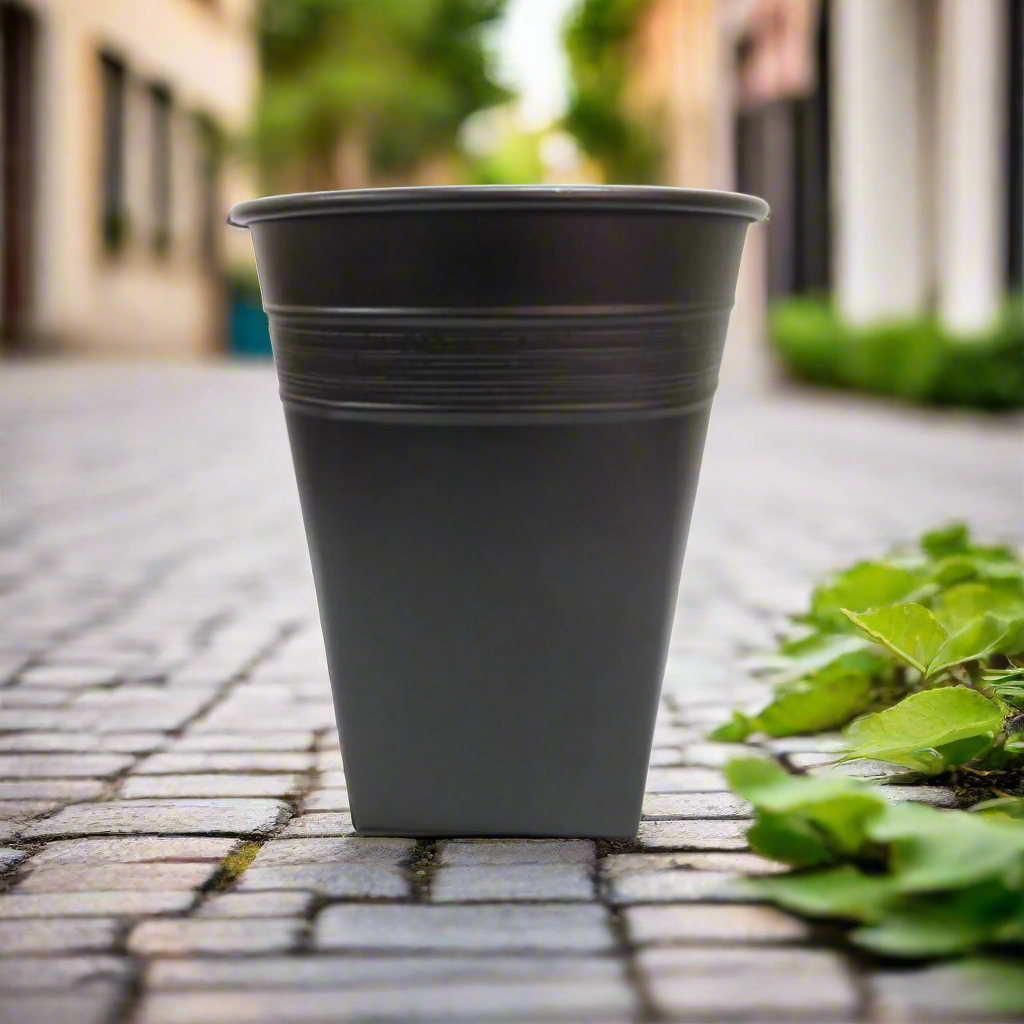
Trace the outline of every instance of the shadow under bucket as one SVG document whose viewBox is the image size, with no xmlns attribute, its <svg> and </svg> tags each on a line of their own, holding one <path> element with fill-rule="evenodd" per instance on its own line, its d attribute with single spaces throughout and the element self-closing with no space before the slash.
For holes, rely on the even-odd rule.
<svg viewBox="0 0 1024 1024">
<path fill-rule="evenodd" d="M 366 834 L 626 838 L 637 830 L 687 531 L 746 228 L 768 214 L 763 200 L 737 194 L 650 187 L 573 186 L 404 188 L 270 197 L 235 205 L 230 222 L 251 229 L 270 328 L 316 585 L 355 828 Z"/>
</svg>

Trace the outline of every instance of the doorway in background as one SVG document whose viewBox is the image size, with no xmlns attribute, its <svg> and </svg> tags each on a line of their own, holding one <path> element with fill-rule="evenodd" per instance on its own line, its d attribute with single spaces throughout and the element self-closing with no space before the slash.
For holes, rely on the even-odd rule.
<svg viewBox="0 0 1024 1024">
<path fill-rule="evenodd" d="M 1010 22 L 1008 35 L 1009 53 L 1008 81 L 1009 91 L 1007 138 L 1008 235 L 1007 242 L 1007 270 L 1008 286 L 1011 293 L 1024 294 L 1024 0 L 1010 0 Z"/>
<path fill-rule="evenodd" d="M 0 344 L 6 350 L 15 350 L 25 345 L 29 329 L 33 289 L 36 153 L 34 125 L 37 107 L 36 87 L 38 28 L 36 16 L 22 5 L 0 0 Z"/>
<path fill-rule="evenodd" d="M 767 227 L 767 292 L 769 299 L 827 292 L 832 282 L 830 203 L 830 9 L 828 0 L 822 0 L 812 20 L 805 23 L 800 16 L 810 8 L 805 4 L 776 0 L 757 9 L 765 12 L 755 34 L 741 35 L 735 55 L 741 102 L 736 120 L 735 159 L 738 190 L 765 197 L 773 210 Z M 741 84 L 748 76 L 758 84 L 756 90 L 744 91 Z M 789 34 L 799 37 L 800 47 L 793 47 Z M 802 53 L 802 59 L 794 65 L 792 53 Z M 756 73 L 747 70 L 757 64 Z"/>
</svg>

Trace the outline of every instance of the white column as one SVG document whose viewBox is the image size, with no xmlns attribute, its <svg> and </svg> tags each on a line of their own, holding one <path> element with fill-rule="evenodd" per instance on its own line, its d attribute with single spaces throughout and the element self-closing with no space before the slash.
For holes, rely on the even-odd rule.
<svg viewBox="0 0 1024 1024">
<path fill-rule="evenodd" d="M 925 249 L 928 188 L 921 187 L 929 166 L 923 152 L 923 82 L 919 4 L 913 0 L 835 0 L 833 10 L 832 109 L 834 224 L 837 301 L 841 312 L 850 323 L 863 324 L 916 314 L 923 309 L 930 286 Z M 968 4 L 986 3 L 990 0 L 968 0 Z"/>
<path fill-rule="evenodd" d="M 966 334 L 982 331 L 993 322 L 1003 296 L 1004 270 L 1006 68 L 1004 56 L 1008 18 L 1004 0 L 939 0 L 938 97 L 937 149 L 939 241 L 938 291 L 941 320 L 950 331 Z"/>
</svg>

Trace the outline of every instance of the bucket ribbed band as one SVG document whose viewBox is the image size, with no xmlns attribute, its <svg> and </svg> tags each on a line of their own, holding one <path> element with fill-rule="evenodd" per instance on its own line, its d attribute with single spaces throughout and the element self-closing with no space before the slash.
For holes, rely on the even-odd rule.
<svg viewBox="0 0 1024 1024">
<path fill-rule="evenodd" d="M 573 415 L 611 413 L 665 414 L 706 402 L 714 393 L 730 306 L 727 302 L 636 312 L 576 311 L 572 313 L 479 311 L 464 316 L 455 311 L 350 311 L 272 307 L 268 309 L 282 397 L 286 403 L 330 415 L 368 415 L 388 413 Z"/>
</svg>

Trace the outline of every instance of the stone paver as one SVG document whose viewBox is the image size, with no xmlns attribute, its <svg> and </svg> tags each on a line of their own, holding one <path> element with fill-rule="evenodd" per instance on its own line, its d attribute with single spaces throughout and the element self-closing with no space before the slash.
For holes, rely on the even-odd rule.
<svg viewBox="0 0 1024 1024">
<path fill-rule="evenodd" d="M 532 901 L 552 900 L 585 901 L 593 898 L 594 885 L 588 869 L 581 866 L 561 864 L 513 864 L 501 866 L 473 865 L 440 868 L 433 877 L 431 884 L 431 899 L 436 902 L 458 902 L 519 900 Z"/>
<path fill-rule="evenodd" d="M 650 993 L 655 1006 L 670 1019 L 697 1021 L 747 1019 L 824 1021 L 847 1020 L 857 1013 L 858 997 L 854 984 L 838 957 L 828 952 L 799 950 L 713 948 L 699 949 L 659 947 L 639 951 L 637 958 L 640 969 L 649 975 Z"/>
<path fill-rule="evenodd" d="M 169 775 L 134 776 L 127 779 L 119 791 L 119 796 L 125 799 L 231 797 L 284 797 L 300 790 L 304 784 L 301 776 L 274 774 L 232 774 Z"/>
<path fill-rule="evenodd" d="M 440 843 L 436 858 L 438 864 L 446 866 L 503 865 L 571 865 L 592 865 L 595 858 L 595 843 L 583 840 L 547 841 L 543 840 L 454 840 Z"/>
<path fill-rule="evenodd" d="M 411 887 L 406 873 L 401 869 L 388 867 L 373 863 L 325 863 L 284 865 L 269 867 L 254 867 L 245 872 L 238 885 L 238 892 L 251 892 L 274 890 L 303 890 L 334 898 L 365 899 L 402 898 L 410 895 Z"/>
<path fill-rule="evenodd" d="M 78 992 L 91 985 L 126 981 L 131 972 L 131 966 L 124 958 L 110 955 L 81 954 L 72 956 L 0 956 L 0 990 L 6 998 L 15 993 L 52 993 L 74 988 Z"/>
<path fill-rule="evenodd" d="M 627 975 L 623 962 L 605 954 L 584 955 L 564 954 L 540 957 L 529 954 L 512 955 L 438 954 L 418 952 L 412 953 L 321 955 L 304 958 L 265 956 L 227 959 L 175 958 L 153 960 L 147 972 L 147 983 L 153 988 L 170 990 L 259 986 L 266 988 L 292 988 L 377 987 L 390 984 L 477 982 L 621 980 Z"/>
<path fill-rule="evenodd" d="M 156 802 L 134 801 L 118 801 L 99 804 L 79 804 L 66 807 L 53 816 L 25 829 L 24 838 L 41 838 L 51 836 L 66 836 L 156 834 L 218 835 L 229 834 L 265 834 L 271 832 L 289 813 L 289 807 L 281 801 L 265 799 L 169 800 Z"/>
<path fill-rule="evenodd" d="M 28 875 L 16 887 L 16 892 L 155 891 L 188 890 L 199 887 L 209 880 L 216 870 L 216 865 L 206 862 L 167 864 L 112 864 L 90 865 L 67 864 L 36 867 L 30 859 Z"/>
<path fill-rule="evenodd" d="M 647 849 L 712 850 L 743 850 L 747 848 L 745 834 L 747 823 L 742 821 L 714 820 L 643 820 L 637 834 L 637 843 Z"/>
<path fill-rule="evenodd" d="M 412 839 L 345 837 L 341 838 L 273 839 L 264 844 L 252 863 L 252 869 L 308 864 L 346 864 L 355 863 L 397 867 L 409 858 L 413 851 L 414 843 Z"/>
<path fill-rule="evenodd" d="M 194 901 L 196 894 L 190 891 L 125 890 L 30 892 L 21 886 L 0 901 L 0 919 L 12 918 L 126 916 L 136 917 L 187 911 Z"/>
<path fill-rule="evenodd" d="M 39 779 L 31 781 L 9 782 L 0 782 L 0 801 L 23 800 L 60 800 L 68 802 L 75 800 L 86 800 L 101 797 L 108 784 L 98 779 Z"/>
<path fill-rule="evenodd" d="M 522 907 L 498 904 L 482 906 L 449 906 L 339 905 L 326 908 L 317 921 L 316 944 L 321 949 L 384 950 L 540 951 L 591 952 L 608 951 L 613 945 L 607 911 L 599 906 L 530 905 Z"/>
<path fill-rule="evenodd" d="M 5 956 L 34 953 L 101 952 L 112 950 L 116 943 L 118 923 L 114 917 L 100 917 L 92 919 L 70 920 L 28 920 L 10 919 L 0 920 L 0 955 Z"/>
<path fill-rule="evenodd" d="M 725 873 L 755 875 L 778 873 L 787 870 L 784 866 L 753 853 L 713 852 L 704 853 L 684 852 L 649 852 L 645 853 L 613 853 L 602 858 L 599 865 L 600 875 L 605 878 L 619 877 L 652 871 L 663 871 L 675 868 L 692 870 L 703 873 Z"/>
<path fill-rule="evenodd" d="M 719 772 L 708 769 L 684 767 L 652 767 L 649 772 L 647 782 L 647 793 L 705 793 L 725 790 L 728 788 L 722 776 Z"/>
<path fill-rule="evenodd" d="M 189 752 L 250 753 L 263 752 L 304 752 L 311 748 L 315 736 L 311 730 L 300 731 L 226 733 L 192 733 L 184 736 L 173 745 L 173 753 Z"/>
<path fill-rule="evenodd" d="M 984 992 L 951 966 L 895 972 L 814 947 L 820 931 L 749 898 L 739 879 L 781 869 L 745 849 L 748 807 L 729 793 L 719 770 L 732 750 L 706 740 L 708 727 L 763 696 L 764 685 L 748 671 L 823 573 L 857 558 L 870 557 L 942 520 L 967 517 L 982 535 L 1024 542 L 1024 470 L 1020 458 L 1021 421 L 915 412 L 831 396 L 725 388 L 714 412 L 689 541 L 639 835 L 631 846 L 587 841 L 366 839 L 355 836 L 286 437 L 270 369 L 63 367 L 6 366 L 0 378 L 0 478 L 3 482 L 0 576 L 0 1021 L 111 1024 L 408 1020 L 566 1022 L 846 1020 L 864 1022 L 982 1019 Z M 835 767 L 838 736 L 775 739 L 768 746 L 816 772 L 874 772 L 875 766 Z M 949 790 L 891 788 L 890 795 L 949 805 Z"/>
<path fill-rule="evenodd" d="M 113 775 L 131 766 L 132 758 L 126 755 L 104 754 L 85 754 L 70 755 L 40 754 L 0 754 L 0 779 L 22 779 L 67 778 L 78 776 L 105 777 Z"/>
<path fill-rule="evenodd" d="M 696 904 L 688 906 L 650 906 L 634 907 L 624 912 L 630 939 L 639 944 L 683 942 L 696 943 L 738 942 L 745 943 L 805 939 L 809 932 L 807 924 L 792 916 L 768 907 L 746 906 L 725 906 Z"/>
<path fill-rule="evenodd" d="M 283 839 L 352 836 L 355 832 L 350 813 L 344 812 L 318 812 L 305 814 L 292 819 L 280 834 Z"/>
<path fill-rule="evenodd" d="M 743 891 L 742 876 L 725 872 L 676 870 L 654 870 L 625 873 L 613 876 L 606 885 L 608 899 L 615 904 L 622 904 L 695 901 L 748 901 L 753 898 Z"/>
<path fill-rule="evenodd" d="M 312 891 L 267 891 L 263 892 L 232 892 L 214 895 L 199 908 L 197 916 L 203 918 L 242 918 L 303 916 L 313 902 L 315 895 Z"/>
<path fill-rule="evenodd" d="M 332 787 L 318 790 L 307 796 L 303 803 L 303 810 L 309 812 L 348 812 L 350 808 L 350 801 L 347 788 Z"/>
<path fill-rule="evenodd" d="M 163 753 L 153 754 L 142 762 L 136 770 L 137 774 L 170 775 L 180 775 L 188 773 L 203 774 L 213 772 L 240 773 L 290 773 L 307 771 L 313 764 L 312 754 L 300 752 L 202 752 Z"/>
<path fill-rule="evenodd" d="M 152 920 L 138 924 L 129 935 L 128 948 L 130 952 L 143 956 L 203 953 L 221 955 L 236 953 L 262 953 L 286 951 L 295 945 L 302 922 L 293 919 L 260 917 L 254 920 L 233 920 L 203 919 L 158 921 Z"/>
<path fill-rule="evenodd" d="M 22 861 L 25 856 L 25 852 L 14 848 L 0 847 L 0 874 L 4 873 Z"/>
<path fill-rule="evenodd" d="M 209 1024 L 234 1024 L 241 1019 L 251 1024 L 284 1024 L 288 1022 L 339 1022 L 378 1019 L 408 1021 L 495 1021 L 522 1020 L 575 1019 L 598 1022 L 617 1022 L 631 1018 L 637 1000 L 626 982 L 576 982 L 456 984 L 361 990 L 319 990 L 309 993 L 298 1006 L 289 994 L 273 991 L 242 991 L 193 995 L 154 995 L 145 1001 L 140 1018 L 141 1024 L 193 1024 L 198 1018 Z"/>
<path fill-rule="evenodd" d="M 100 1024 L 116 1018 L 123 999 L 123 990 L 115 985 L 93 985 L 87 991 L 70 994 L 52 995 L 35 994 L 6 996 L 0 1006 L 0 1024 L 53 1024 L 58 1021 L 62 1024 Z"/>
<path fill-rule="evenodd" d="M 77 866 L 86 865 L 113 864 L 171 863 L 201 861 L 220 862 L 237 843 L 231 838 L 126 836 L 113 838 L 92 838 L 51 841 L 32 854 L 32 866 L 37 867 L 60 864 Z"/>
<path fill-rule="evenodd" d="M 742 818 L 750 816 L 750 807 L 746 802 L 728 793 L 668 794 L 656 793 L 646 795 L 643 804 L 643 818 L 650 821 L 684 819 Z"/>
<path fill-rule="evenodd" d="M 984 979 L 972 966 L 953 963 L 913 970 L 880 974 L 873 979 L 871 987 L 877 1021 L 889 1023 L 923 1020 L 958 1022 L 980 1020 L 995 1021 L 1020 1020 L 1020 1016 L 999 1012 L 998 999 Z"/>
</svg>

